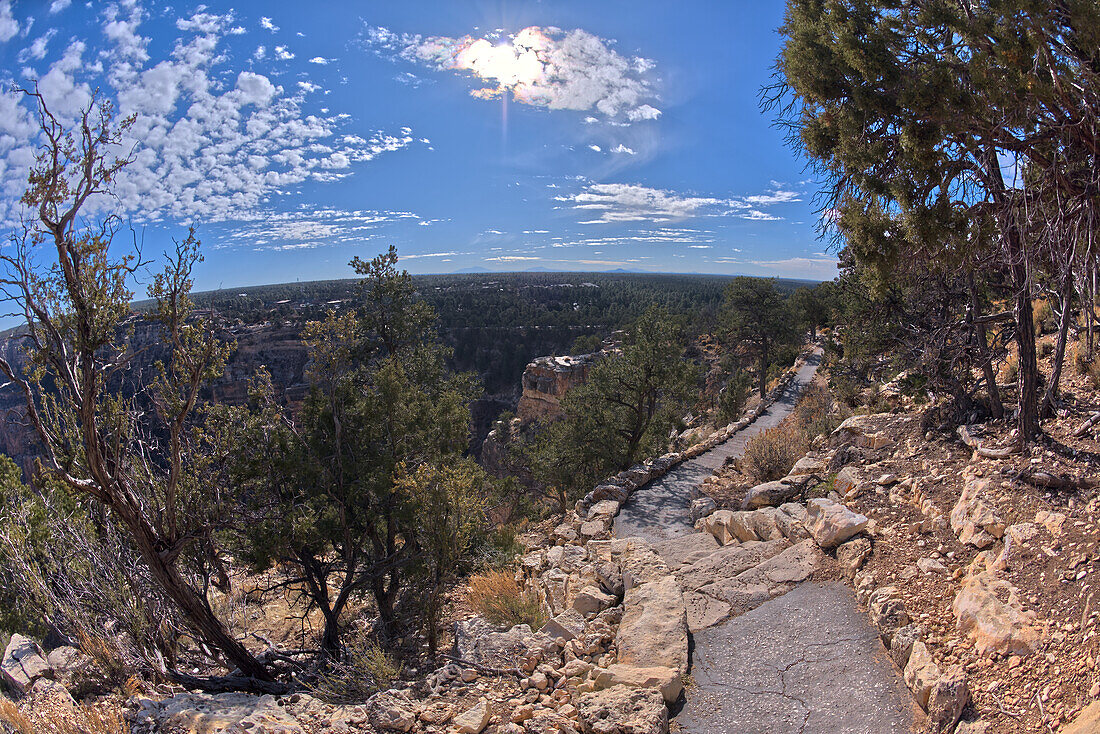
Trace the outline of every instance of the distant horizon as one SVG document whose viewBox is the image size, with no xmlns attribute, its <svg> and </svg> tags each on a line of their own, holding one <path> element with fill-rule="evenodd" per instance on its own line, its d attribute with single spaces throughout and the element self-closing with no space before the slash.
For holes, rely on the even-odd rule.
<svg viewBox="0 0 1100 734">
<path fill-rule="evenodd" d="M 228 277 L 256 285 L 343 277 L 348 260 L 396 245 L 409 272 L 447 273 L 472 268 L 514 273 L 535 265 L 561 272 L 601 272 L 619 268 L 657 273 L 712 273 L 827 280 L 835 273 L 836 258 L 819 237 L 818 182 L 760 104 L 761 90 L 772 83 L 784 4 L 707 3 L 671 8 L 661 0 L 636 0 L 627 19 L 618 7 L 576 0 L 515 0 L 503 6 L 425 0 L 421 3 L 276 5 L 250 0 L 215 0 L 194 10 L 139 1 L 116 4 L 1 2 L 0 64 L 14 85 L 37 85 L 48 105 L 68 126 L 95 90 L 136 122 L 123 142 L 136 159 L 117 176 L 111 196 L 90 200 L 84 214 L 117 213 L 135 224 L 147 254 L 160 253 L 196 224 L 206 260 L 193 271 L 197 289 L 214 289 Z M 8 88 L 0 89 L 0 228 L 17 224 L 30 161 L 42 139 L 30 101 Z"/>
</svg>

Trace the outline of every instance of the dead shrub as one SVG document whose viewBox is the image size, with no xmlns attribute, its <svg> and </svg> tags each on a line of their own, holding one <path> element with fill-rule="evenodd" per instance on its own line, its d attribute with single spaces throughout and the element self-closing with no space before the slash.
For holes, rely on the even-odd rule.
<svg viewBox="0 0 1100 734">
<path fill-rule="evenodd" d="M 342 659 L 329 661 L 311 686 L 313 693 L 320 699 L 330 703 L 343 704 L 362 702 L 378 691 L 388 688 L 398 677 L 400 670 L 369 632 L 364 629 L 360 629 L 347 636 Z"/>
<path fill-rule="evenodd" d="M 520 624 L 528 624 L 533 631 L 540 629 L 546 623 L 546 616 L 537 592 L 523 589 L 509 570 L 499 570 L 476 575 L 470 577 L 467 598 L 472 607 L 491 623 L 508 628 Z"/>
<path fill-rule="evenodd" d="M 86 704 L 81 704 L 69 709 L 62 715 L 41 721 L 34 721 L 20 710 L 14 703 L 5 698 L 0 698 L 0 721 L 12 729 L 18 734 L 130 734 L 130 728 L 121 711 L 110 709 L 102 709 Z"/>
<path fill-rule="evenodd" d="M 808 447 L 805 433 L 796 425 L 790 423 L 766 430 L 754 436 L 748 441 L 740 463 L 743 472 L 756 483 L 762 483 L 779 479 L 786 475 L 795 462 L 804 454 Z"/>
</svg>

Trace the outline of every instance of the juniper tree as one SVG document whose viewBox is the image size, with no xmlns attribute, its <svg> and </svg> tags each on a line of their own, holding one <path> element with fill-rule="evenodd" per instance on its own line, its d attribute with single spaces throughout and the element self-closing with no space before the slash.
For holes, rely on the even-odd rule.
<svg viewBox="0 0 1100 734">
<path fill-rule="evenodd" d="M 789 307 L 787 301 L 776 288 L 775 279 L 738 277 L 726 288 L 720 318 L 720 328 L 729 342 L 730 349 L 745 350 L 756 363 L 757 388 L 761 398 L 765 397 L 768 371 L 777 349 L 797 342 L 798 334 L 795 315 Z"/>
<path fill-rule="evenodd" d="M 4 298 L 22 318 L 29 366 L 22 371 L 0 358 L 0 371 L 24 394 L 27 419 L 41 440 L 46 478 L 103 507 L 124 530 L 153 581 L 202 640 L 247 675 L 267 680 L 271 673 L 227 628 L 214 612 L 209 592 L 210 566 L 217 555 L 209 541 L 222 516 L 218 494 L 205 484 L 199 467 L 194 415 L 204 386 L 222 371 L 233 346 L 217 336 L 211 320 L 196 317 L 189 296 L 192 268 L 201 258 L 193 229 L 166 257 L 166 267 L 148 288 L 156 307 L 149 317 L 157 326 L 167 356 L 156 363 L 153 381 L 135 372 L 135 351 L 129 341 L 130 285 L 142 263 L 136 248 L 116 239 L 122 223 L 116 215 L 89 216 L 88 203 L 110 197 L 112 183 L 131 159 L 115 154 L 134 118 L 116 121 L 111 105 L 95 97 L 70 129 L 50 112 L 40 94 L 27 94 L 37 105 L 43 141 L 21 202 L 34 213 L 0 256 L 5 270 L 0 280 Z M 121 379 L 128 388 L 115 389 Z"/>
</svg>

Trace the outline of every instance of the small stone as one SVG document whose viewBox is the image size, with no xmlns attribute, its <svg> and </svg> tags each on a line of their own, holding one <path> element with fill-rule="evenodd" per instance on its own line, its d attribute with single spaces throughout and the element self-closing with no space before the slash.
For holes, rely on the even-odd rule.
<svg viewBox="0 0 1100 734">
<path fill-rule="evenodd" d="M 461 734 L 480 734 L 486 727 L 490 720 L 491 716 L 487 699 L 482 698 L 476 706 L 454 717 L 452 722 Z"/>
</svg>

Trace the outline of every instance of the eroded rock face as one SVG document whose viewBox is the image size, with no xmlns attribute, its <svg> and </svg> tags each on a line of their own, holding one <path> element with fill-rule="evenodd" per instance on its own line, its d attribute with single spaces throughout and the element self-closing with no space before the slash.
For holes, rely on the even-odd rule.
<svg viewBox="0 0 1100 734">
<path fill-rule="evenodd" d="M 1034 612 L 1024 610 L 1018 598 L 1018 590 L 1007 581 L 988 571 L 971 574 L 965 581 L 952 606 L 957 622 L 957 629 L 973 638 L 977 652 L 984 655 L 994 651 L 1026 655 L 1036 650 L 1043 636 Z"/>
<path fill-rule="evenodd" d="M 634 688 L 620 685 L 605 690 L 585 694 L 580 697 L 578 708 L 580 718 L 588 734 L 668 734 L 667 708 L 660 692 L 654 689 Z"/>
<path fill-rule="evenodd" d="M 538 419 L 556 418 L 562 414 L 560 400 L 568 390 L 586 381 L 591 367 L 603 353 L 595 353 L 584 355 L 555 357 L 551 356 L 538 358 L 528 364 L 522 377 L 522 394 L 517 407 L 517 415 L 523 423 Z"/>
<path fill-rule="evenodd" d="M 815 498 L 807 501 L 807 517 L 806 524 L 810 534 L 822 549 L 832 549 L 865 529 L 869 521 L 866 516 L 852 511 L 842 504 L 826 498 Z"/>
</svg>

